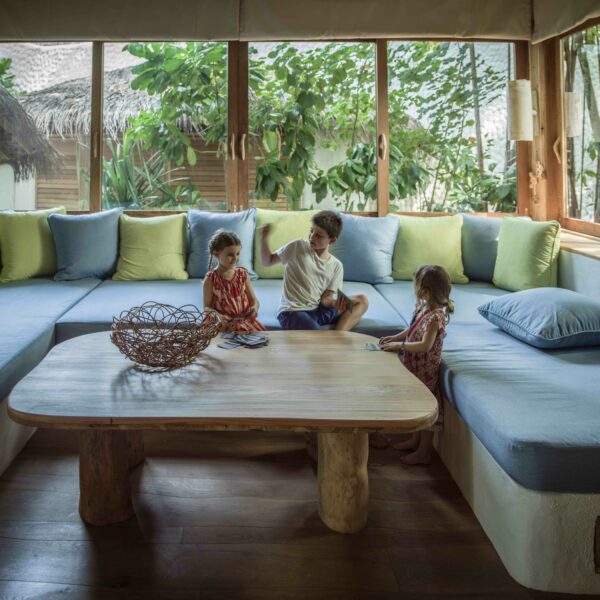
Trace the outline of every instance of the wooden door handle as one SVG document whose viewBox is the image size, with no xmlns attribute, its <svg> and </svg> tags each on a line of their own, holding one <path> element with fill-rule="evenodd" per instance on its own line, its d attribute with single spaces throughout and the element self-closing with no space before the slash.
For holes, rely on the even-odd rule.
<svg viewBox="0 0 600 600">
<path fill-rule="evenodd" d="M 241 160 L 246 160 L 246 147 L 245 149 L 246 141 L 246 137 L 247 137 L 246 133 L 241 134 L 240 145 L 240 154 Z"/>
<path fill-rule="evenodd" d="M 388 147 L 387 138 L 385 134 L 381 134 L 379 137 L 379 153 L 380 157 L 382 160 L 386 160 L 387 156 Z"/>
<path fill-rule="evenodd" d="M 553 145 L 553 151 L 558 163 L 562 166 L 562 159 L 561 155 L 558 150 L 559 143 L 560 145 L 561 143 L 561 139 L 559 136 L 555 141 Z"/>
<path fill-rule="evenodd" d="M 233 160 L 237 159 L 236 158 L 236 150 L 235 146 L 236 134 L 232 133 L 230 137 L 229 148 L 230 146 L 230 158 Z"/>
</svg>

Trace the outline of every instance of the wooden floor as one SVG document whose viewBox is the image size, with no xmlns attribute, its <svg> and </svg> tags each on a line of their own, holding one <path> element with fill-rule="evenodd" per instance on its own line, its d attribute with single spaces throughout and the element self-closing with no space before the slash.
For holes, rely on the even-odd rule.
<svg viewBox="0 0 600 600">
<path fill-rule="evenodd" d="M 452 479 L 438 459 L 429 467 L 402 467 L 394 450 L 371 451 L 370 471 L 371 493 L 369 525 L 361 534 L 343 535 L 328 531 L 317 515 L 316 471 L 305 453 L 303 436 L 259 433 L 155 433 L 146 435 L 147 462 L 133 473 L 136 517 L 124 524 L 100 528 L 83 525 L 78 513 L 78 462 L 76 433 L 39 431 L 0 480 L 0 598 L 69 598 L 269 600 L 438 599 L 558 599 L 572 596 L 532 592 L 518 585 L 509 576 Z"/>
</svg>

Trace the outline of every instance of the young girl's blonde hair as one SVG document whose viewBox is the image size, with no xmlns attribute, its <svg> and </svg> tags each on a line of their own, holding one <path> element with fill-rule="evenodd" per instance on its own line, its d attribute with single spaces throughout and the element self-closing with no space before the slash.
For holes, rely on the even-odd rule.
<svg viewBox="0 0 600 600">
<path fill-rule="evenodd" d="M 213 253 L 218 252 L 229 246 L 241 246 L 241 242 L 238 236 L 233 232 L 219 229 L 215 232 L 209 240 L 208 245 L 209 256 L 207 270 L 209 271 L 212 269 Z"/>
<path fill-rule="evenodd" d="M 451 280 L 446 270 L 442 267 L 438 265 L 421 265 L 415 272 L 413 277 L 416 297 L 418 301 L 422 301 L 427 300 L 443 307 L 448 321 L 454 310 L 454 302 L 450 299 L 451 285 Z"/>
</svg>

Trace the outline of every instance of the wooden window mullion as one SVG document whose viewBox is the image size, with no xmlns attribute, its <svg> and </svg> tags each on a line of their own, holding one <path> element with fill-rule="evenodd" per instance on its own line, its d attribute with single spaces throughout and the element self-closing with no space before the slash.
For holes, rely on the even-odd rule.
<svg viewBox="0 0 600 600">
<path fill-rule="evenodd" d="M 389 174 L 390 160 L 389 162 L 390 147 L 388 117 L 388 79 L 387 46 L 387 40 L 376 40 L 376 107 L 377 133 L 376 137 L 377 143 L 377 216 L 384 216 L 388 214 L 390 201 Z"/>
<path fill-rule="evenodd" d="M 530 215 L 531 192 L 529 181 L 529 174 L 531 171 L 531 154 L 532 150 L 530 142 L 522 141 L 516 141 L 517 188 L 517 214 Z M 530 79 L 529 42 L 523 41 L 519 41 L 514 43 L 515 53 L 515 79 Z"/>
<path fill-rule="evenodd" d="M 249 103 L 248 52 L 248 42 L 238 42 L 238 69 L 237 73 L 238 117 L 238 141 L 237 145 L 238 157 L 237 165 L 238 173 L 238 209 L 244 209 L 248 208 L 249 196 L 248 192 L 249 186 L 248 178 L 249 144 L 249 139 L 248 130 L 249 120 L 248 116 L 249 112 L 248 101 Z"/>
<path fill-rule="evenodd" d="M 90 149 L 90 176 L 89 199 L 89 211 L 98 212 L 102 210 L 102 166 L 103 144 L 103 99 L 104 67 L 103 62 L 104 42 L 93 42 L 92 53 L 92 71 Z"/>
</svg>

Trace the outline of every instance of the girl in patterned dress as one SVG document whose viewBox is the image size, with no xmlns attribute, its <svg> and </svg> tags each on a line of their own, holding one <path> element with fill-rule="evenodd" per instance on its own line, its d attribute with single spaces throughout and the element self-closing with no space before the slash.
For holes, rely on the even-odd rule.
<svg viewBox="0 0 600 600">
<path fill-rule="evenodd" d="M 236 233 L 219 230 L 211 238 L 208 245 L 209 255 L 208 270 L 204 282 L 204 307 L 218 312 L 222 321 L 221 331 L 249 332 L 256 331 L 265 331 L 266 329 L 257 319 L 259 304 L 246 269 L 236 266 L 240 258 L 241 242 Z M 213 262 L 216 258 L 217 265 L 213 270 Z"/>
<path fill-rule="evenodd" d="M 405 367 L 423 382 L 438 399 L 440 415 L 433 429 L 414 433 L 409 440 L 393 444 L 394 449 L 413 451 L 401 459 L 406 464 L 428 464 L 431 458 L 433 435 L 434 429 L 441 426 L 441 406 L 438 384 L 443 342 L 446 334 L 445 329 L 449 316 L 454 310 L 453 302 L 450 298 L 451 286 L 450 277 L 443 267 L 435 265 L 423 265 L 415 272 L 413 280 L 417 302 L 410 326 L 396 335 L 380 338 L 383 351 L 394 352 L 402 352 L 402 361 Z"/>
</svg>

